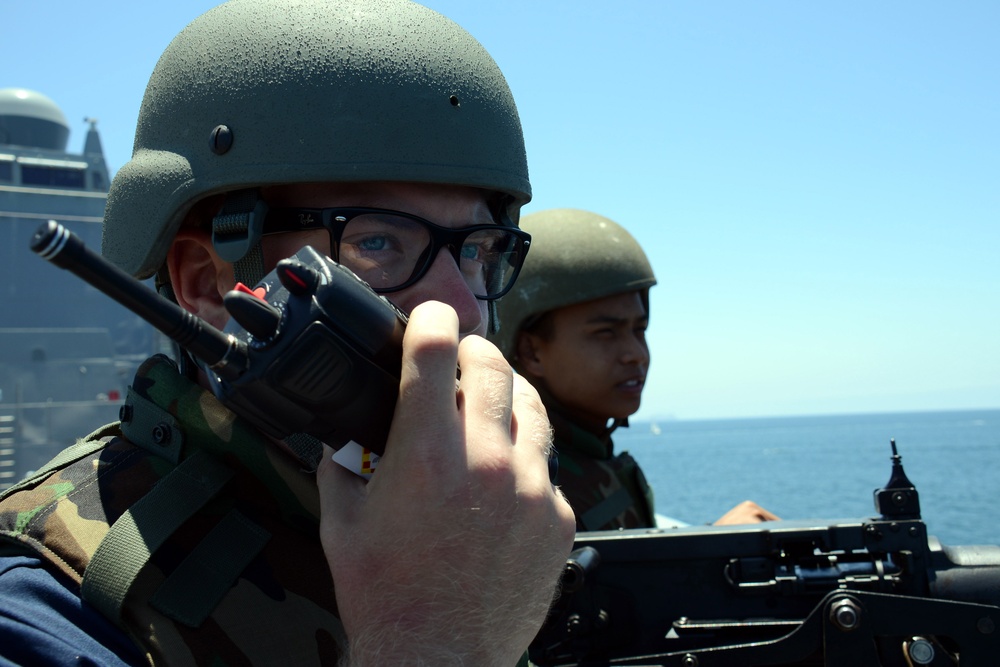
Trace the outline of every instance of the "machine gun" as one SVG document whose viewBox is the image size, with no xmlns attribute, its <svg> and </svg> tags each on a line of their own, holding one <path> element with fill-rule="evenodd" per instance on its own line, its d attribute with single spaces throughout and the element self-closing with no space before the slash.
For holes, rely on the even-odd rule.
<svg viewBox="0 0 1000 667">
<path fill-rule="evenodd" d="M 781 521 L 735 527 L 715 526 L 580 533 L 562 578 L 561 593 L 529 652 L 537 665 L 614 665 L 694 667 L 800 665 L 914 667 L 929 665 L 1000 665 L 1000 546 L 942 547 L 921 522 L 918 493 L 905 474 L 893 440 L 892 473 L 886 486 L 873 492 L 877 517 L 842 521 Z"/>
</svg>

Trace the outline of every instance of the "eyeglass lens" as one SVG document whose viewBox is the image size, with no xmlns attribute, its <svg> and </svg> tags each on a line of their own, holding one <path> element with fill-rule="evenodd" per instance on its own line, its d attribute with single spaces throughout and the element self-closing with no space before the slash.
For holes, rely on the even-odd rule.
<svg viewBox="0 0 1000 667">
<path fill-rule="evenodd" d="M 433 247 L 432 230 L 417 220 L 385 213 L 364 213 L 351 218 L 343 228 L 339 245 L 339 261 L 357 274 L 376 290 L 389 290 L 400 287 L 422 275 L 435 259 L 431 254 Z M 473 294 L 481 298 L 488 298 L 500 293 L 509 285 L 520 263 L 521 245 L 519 239 L 504 228 L 492 226 L 488 229 L 475 230 L 466 235 L 458 250 L 456 259 L 462 275 Z M 448 248 L 454 256 L 456 249 Z"/>
</svg>

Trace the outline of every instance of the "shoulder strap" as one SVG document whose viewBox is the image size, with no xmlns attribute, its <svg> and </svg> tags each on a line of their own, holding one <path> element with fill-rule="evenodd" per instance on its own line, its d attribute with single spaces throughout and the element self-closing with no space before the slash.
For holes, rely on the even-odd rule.
<svg viewBox="0 0 1000 667">
<path fill-rule="evenodd" d="M 84 573 L 81 596 L 113 621 L 118 622 L 126 595 L 150 557 L 176 529 L 212 499 L 233 475 L 233 471 L 202 452 L 197 451 L 170 472 L 116 521 L 98 546 Z"/>
<path fill-rule="evenodd" d="M 586 530 L 599 530 L 629 508 L 632 504 L 632 498 L 626 488 L 620 486 L 616 491 L 596 505 L 585 512 L 580 516 L 580 520 Z"/>
<path fill-rule="evenodd" d="M 166 579 L 149 601 L 151 605 L 167 617 L 190 627 L 199 627 L 234 584 L 242 572 L 265 546 L 271 534 L 234 509 L 223 518 Z"/>
</svg>

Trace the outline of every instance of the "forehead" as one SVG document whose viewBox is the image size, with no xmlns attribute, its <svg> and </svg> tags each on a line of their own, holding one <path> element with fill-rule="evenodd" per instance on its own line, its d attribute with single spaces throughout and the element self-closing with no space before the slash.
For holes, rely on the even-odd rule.
<svg viewBox="0 0 1000 667">
<path fill-rule="evenodd" d="M 357 206 L 393 209 L 415 214 L 435 220 L 457 216 L 467 220 L 471 217 L 488 223 L 492 218 L 485 191 L 475 188 L 453 185 L 390 182 L 360 182 L 356 183 L 309 183 L 270 187 L 263 190 L 263 198 L 272 206 L 324 208 L 343 206 Z"/>
<path fill-rule="evenodd" d="M 557 309 L 554 313 L 557 326 L 561 323 L 568 325 L 584 325 L 588 323 L 626 322 L 646 319 L 647 315 L 640 292 L 632 291 L 574 304 Z"/>
</svg>

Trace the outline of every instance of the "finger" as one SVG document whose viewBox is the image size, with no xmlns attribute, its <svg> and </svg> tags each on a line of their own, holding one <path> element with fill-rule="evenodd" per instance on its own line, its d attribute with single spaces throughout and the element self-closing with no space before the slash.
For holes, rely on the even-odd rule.
<svg viewBox="0 0 1000 667">
<path fill-rule="evenodd" d="M 553 431 L 545 408 L 535 388 L 521 376 L 513 375 L 513 419 L 514 455 L 522 460 L 524 471 L 519 489 L 519 499 L 523 501 L 529 498 L 533 489 L 538 499 L 549 506 L 549 512 L 554 512 L 548 526 L 569 550 L 575 534 L 575 513 L 563 493 L 554 483 L 552 461 L 556 457 L 553 445 Z"/>
<path fill-rule="evenodd" d="M 558 459 L 553 446 L 553 431 L 544 406 L 535 388 L 521 376 L 515 375 L 513 379 L 513 408 L 512 431 L 516 454 L 525 460 L 530 472 L 529 482 L 552 491 L 558 482 Z"/>
<path fill-rule="evenodd" d="M 499 428 L 506 439 L 510 439 L 511 427 L 513 371 L 495 345 L 478 336 L 469 336 L 462 341 L 458 350 L 458 361 L 461 372 L 460 390 L 463 410 L 469 415 L 482 416 L 482 426 L 495 428 Z"/>
<path fill-rule="evenodd" d="M 535 387 L 529 382 L 519 375 L 513 375 L 512 399 L 514 418 L 512 428 L 512 434 L 515 444 L 528 444 L 542 451 L 546 457 L 552 451 L 553 443 L 553 433 L 546 409 Z"/>
<path fill-rule="evenodd" d="M 412 310 L 404 336 L 399 397 L 393 421 L 393 431 L 407 430 L 410 437 L 393 437 L 393 457 L 398 459 L 402 449 L 411 441 L 422 441 L 435 432 L 453 431 L 457 418 L 455 387 L 458 347 L 458 317 L 451 307 L 438 302 L 428 301 L 419 305 Z"/>
<path fill-rule="evenodd" d="M 319 492 L 321 517 L 332 520 L 332 527 L 336 528 L 343 525 L 355 523 L 366 494 L 364 480 L 332 460 L 334 449 L 324 444 L 322 458 L 317 470 L 317 484 Z"/>
</svg>

